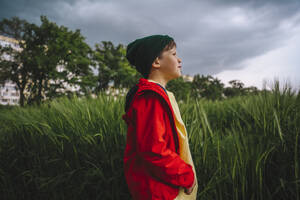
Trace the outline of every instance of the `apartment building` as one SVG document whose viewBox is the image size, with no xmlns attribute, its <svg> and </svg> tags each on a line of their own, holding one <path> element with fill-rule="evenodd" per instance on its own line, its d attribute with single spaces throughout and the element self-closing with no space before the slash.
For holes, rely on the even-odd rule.
<svg viewBox="0 0 300 200">
<path fill-rule="evenodd" d="M 5 85 L 0 85 L 0 104 L 5 105 L 18 105 L 20 96 L 18 91 L 16 88 L 16 84 L 10 81 L 8 81 L 3 84 Z M 18 44 L 18 41 L 12 38 L 7 37 L 0 35 L 0 45 L 3 46 L 10 46 L 14 49 L 18 51 L 21 51 L 21 49 Z M 9 55 L 4 55 L 5 60 L 6 59 L 10 59 Z"/>
<path fill-rule="evenodd" d="M 186 75 L 182 75 L 183 80 L 188 82 L 192 82 L 193 80 L 193 76 Z"/>
<path fill-rule="evenodd" d="M 20 99 L 19 91 L 15 88 L 15 84 L 10 81 L 9 81 L 5 83 L 5 85 L 0 87 L 0 104 L 5 105 L 18 105 L 19 103 L 19 97 Z"/>
</svg>

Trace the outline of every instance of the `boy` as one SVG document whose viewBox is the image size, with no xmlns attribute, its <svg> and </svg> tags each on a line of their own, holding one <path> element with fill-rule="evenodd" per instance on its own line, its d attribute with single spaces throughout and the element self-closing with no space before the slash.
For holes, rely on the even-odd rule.
<svg viewBox="0 0 300 200">
<path fill-rule="evenodd" d="M 180 115 L 179 109 L 173 94 L 165 89 L 167 82 L 181 76 L 181 61 L 176 54 L 176 44 L 173 39 L 167 35 L 154 35 L 138 39 L 128 45 L 126 58 L 142 74 L 144 78 L 140 78 L 139 83 L 132 88 L 128 93 L 126 97 L 125 113 L 122 117 L 128 126 L 126 144 L 124 155 L 124 168 L 126 180 L 131 194 L 134 200 L 169 200 L 196 199 L 197 187 L 196 175 L 192 159 L 189 148 L 187 135 L 185 127 Z"/>
</svg>

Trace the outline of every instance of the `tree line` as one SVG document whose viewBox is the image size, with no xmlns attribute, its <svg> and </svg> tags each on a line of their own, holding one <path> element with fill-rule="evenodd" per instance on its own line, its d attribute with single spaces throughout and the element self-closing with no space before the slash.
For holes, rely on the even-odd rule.
<svg viewBox="0 0 300 200">
<path fill-rule="evenodd" d="M 86 96 L 92 94 L 96 94 L 109 88 L 111 82 L 114 88 L 131 88 L 142 76 L 128 62 L 126 58 L 126 47 L 121 44 L 115 45 L 109 41 L 104 41 L 95 44 L 93 49 L 86 43 L 84 38 L 78 29 L 73 31 L 64 26 L 60 26 L 55 23 L 48 20 L 46 16 L 40 16 L 41 24 L 37 25 L 28 21 L 14 17 L 0 21 L 0 34 L 15 39 L 18 43 L 18 48 L 15 48 L 10 45 L 0 45 L 0 85 L 9 80 L 16 84 L 16 88 L 20 94 L 20 106 L 26 105 L 39 104 L 46 99 L 51 99 L 66 95 L 71 96 L 74 94 Z M 175 93 L 176 97 L 181 100 L 185 100 L 189 93 L 192 98 L 205 98 L 215 100 L 246 94 L 259 92 L 256 87 L 244 88 L 244 84 L 238 80 L 233 80 L 229 82 L 232 87 L 224 87 L 220 80 L 209 75 L 206 76 L 197 74 L 193 78 L 192 82 L 185 81 L 182 77 L 171 81 L 166 85 L 167 89 Z M 76 90 L 69 90 L 70 87 L 79 88 Z"/>
</svg>

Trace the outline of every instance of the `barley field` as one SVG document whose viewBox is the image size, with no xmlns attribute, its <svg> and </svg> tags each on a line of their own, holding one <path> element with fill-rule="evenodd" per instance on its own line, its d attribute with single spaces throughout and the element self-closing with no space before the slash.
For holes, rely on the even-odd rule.
<svg viewBox="0 0 300 200">
<path fill-rule="evenodd" d="M 121 117 L 124 112 L 124 96 L 116 99 L 103 93 L 96 98 L 60 98 L 50 102 L 46 102 L 40 106 L 5 108 L 0 108 L 0 199 L 10 200 L 29 199 L 33 200 L 46 199 L 106 199 L 123 200 L 130 199 L 123 172 L 122 157 L 125 146 L 126 130 L 126 125 Z M 287 87 L 280 89 L 278 82 L 270 92 L 263 92 L 255 96 L 245 96 L 219 101 L 195 100 L 189 99 L 185 102 L 179 103 L 180 110 L 188 132 L 190 145 L 198 179 L 198 199 L 213 200 L 247 200 L 300 199 L 300 177 L 299 170 L 300 146 L 299 142 L 300 126 L 300 94 Z"/>
</svg>

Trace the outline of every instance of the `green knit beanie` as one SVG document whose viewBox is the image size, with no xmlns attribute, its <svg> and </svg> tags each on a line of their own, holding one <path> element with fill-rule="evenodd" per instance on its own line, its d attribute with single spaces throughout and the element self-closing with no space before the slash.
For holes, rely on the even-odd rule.
<svg viewBox="0 0 300 200">
<path fill-rule="evenodd" d="M 130 43 L 127 47 L 126 54 L 126 58 L 128 59 L 129 63 L 135 66 L 137 70 L 138 71 L 147 79 L 153 62 L 159 55 L 165 47 L 167 45 L 172 41 L 174 41 L 175 40 L 171 37 L 167 35 L 152 35 L 150 36 L 144 37 L 136 40 Z"/>
</svg>

